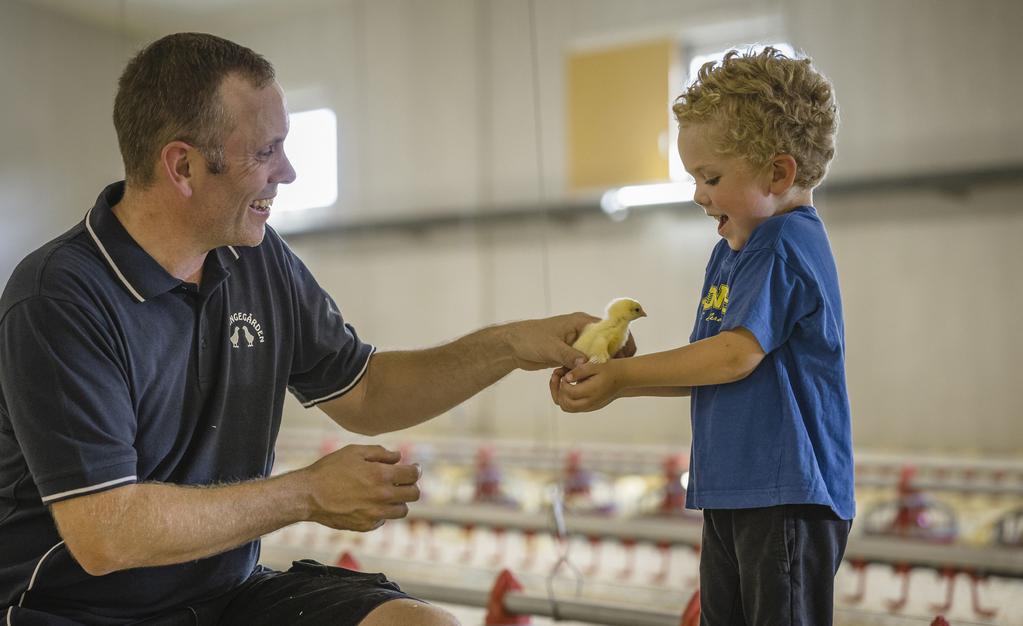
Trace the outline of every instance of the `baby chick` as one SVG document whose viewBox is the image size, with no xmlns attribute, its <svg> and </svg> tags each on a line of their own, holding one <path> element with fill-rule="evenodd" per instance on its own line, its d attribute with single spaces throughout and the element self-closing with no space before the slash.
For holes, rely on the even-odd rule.
<svg viewBox="0 0 1023 626">
<path fill-rule="evenodd" d="M 572 347 L 591 357 L 589 362 L 598 363 L 604 363 L 624 346 L 628 339 L 630 322 L 646 315 L 641 305 L 635 300 L 628 298 L 618 298 L 610 302 L 607 307 L 604 320 L 586 325 Z"/>
</svg>

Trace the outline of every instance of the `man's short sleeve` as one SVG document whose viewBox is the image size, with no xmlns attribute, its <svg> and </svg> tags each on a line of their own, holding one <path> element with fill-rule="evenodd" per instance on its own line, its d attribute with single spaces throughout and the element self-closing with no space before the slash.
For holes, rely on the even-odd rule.
<svg viewBox="0 0 1023 626">
<path fill-rule="evenodd" d="M 0 382 L 8 418 L 29 470 L 45 504 L 136 482 L 136 452 L 133 446 L 137 422 L 116 341 L 102 325 L 79 305 L 46 297 L 36 296 L 15 305 L 0 322 Z"/>
<path fill-rule="evenodd" d="M 720 327 L 721 332 L 742 327 L 748 329 L 757 339 L 765 353 L 770 353 L 788 340 L 799 321 L 813 313 L 819 307 L 819 294 L 803 277 L 771 249 L 763 249 L 750 252 L 737 261 L 729 288 L 729 302 Z"/>
<path fill-rule="evenodd" d="M 362 342 L 353 327 L 345 321 L 336 303 L 319 285 L 302 261 L 288 251 L 288 259 L 292 266 L 293 286 L 296 300 L 295 349 L 288 387 L 304 406 L 308 407 L 341 396 L 355 386 L 364 374 L 375 349 L 372 345 Z"/>
</svg>

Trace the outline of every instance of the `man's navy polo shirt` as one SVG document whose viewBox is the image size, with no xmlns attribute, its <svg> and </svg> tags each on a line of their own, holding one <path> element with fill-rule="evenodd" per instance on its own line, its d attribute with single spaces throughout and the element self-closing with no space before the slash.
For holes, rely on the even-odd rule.
<svg viewBox="0 0 1023 626">
<path fill-rule="evenodd" d="M 46 506 L 58 501 L 138 482 L 202 485 L 234 482 L 268 476 L 287 387 L 307 406 L 342 395 L 361 379 L 373 351 L 344 321 L 336 305 L 271 228 L 257 248 L 218 248 L 207 255 L 200 288 L 172 277 L 132 239 L 109 208 L 123 196 L 124 183 L 107 186 L 81 223 L 24 259 L 12 275 L 0 301 L 0 619 L 17 619 L 19 610 L 32 609 L 89 623 L 122 624 L 174 607 L 222 594 L 245 580 L 258 561 L 258 540 L 219 555 L 178 565 L 122 571 L 99 577 L 90 576 L 75 562 L 62 541 Z"/>
</svg>

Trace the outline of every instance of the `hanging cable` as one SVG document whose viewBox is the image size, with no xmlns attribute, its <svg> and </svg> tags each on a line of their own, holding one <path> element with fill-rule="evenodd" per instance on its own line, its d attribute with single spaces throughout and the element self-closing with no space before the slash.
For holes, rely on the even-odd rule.
<svg viewBox="0 0 1023 626">
<path fill-rule="evenodd" d="M 542 284 L 546 316 L 553 315 L 548 233 L 549 229 L 549 212 L 545 178 L 543 128 L 541 109 L 540 73 L 539 50 L 535 0 L 529 0 L 528 9 L 530 40 L 531 45 L 532 91 L 538 202 L 541 206 L 541 264 L 543 276 Z M 570 541 L 564 519 L 564 497 L 563 478 L 559 473 L 559 421 L 552 404 L 548 404 L 548 421 L 551 433 L 550 440 L 551 465 L 556 473 L 555 479 L 548 492 L 550 498 L 552 535 L 555 540 L 558 557 L 546 578 L 547 592 L 551 607 L 551 616 L 557 622 L 560 618 L 560 608 L 554 586 L 555 579 L 563 569 L 569 570 L 574 576 L 576 583 L 576 597 L 581 594 L 583 579 L 582 573 L 572 562 L 570 556 Z"/>
</svg>

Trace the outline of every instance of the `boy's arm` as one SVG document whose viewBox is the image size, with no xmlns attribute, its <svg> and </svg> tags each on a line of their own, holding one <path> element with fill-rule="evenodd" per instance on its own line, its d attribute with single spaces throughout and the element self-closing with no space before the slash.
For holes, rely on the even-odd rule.
<svg viewBox="0 0 1023 626">
<path fill-rule="evenodd" d="M 665 386 L 663 387 L 637 387 L 622 389 L 618 396 L 621 397 L 687 397 L 691 395 L 691 387 L 678 386 L 678 387 Z"/>
<path fill-rule="evenodd" d="M 690 387 L 734 382 L 745 378 L 758 366 L 765 354 L 755 336 L 745 328 L 737 328 L 672 350 L 625 359 L 615 359 L 603 364 L 586 363 L 561 376 L 556 385 L 553 376 L 551 384 L 554 401 L 566 412 L 581 412 L 599 409 L 620 397 L 643 395 L 668 395 L 666 388 L 679 389 L 674 395 L 688 395 Z"/>
<path fill-rule="evenodd" d="M 691 387 L 677 386 L 662 386 L 658 387 L 636 387 L 620 389 L 615 397 L 687 397 L 691 395 Z M 556 404 L 560 404 L 559 399 L 559 391 L 562 379 L 570 370 L 563 367 L 554 370 L 549 382 L 550 392 L 553 400 Z"/>
</svg>

